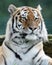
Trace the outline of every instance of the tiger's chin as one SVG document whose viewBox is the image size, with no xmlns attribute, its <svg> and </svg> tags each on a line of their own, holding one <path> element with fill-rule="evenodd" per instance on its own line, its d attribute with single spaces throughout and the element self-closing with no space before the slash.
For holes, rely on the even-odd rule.
<svg viewBox="0 0 52 65">
<path fill-rule="evenodd" d="M 36 35 L 32 34 L 33 35 L 27 35 L 25 38 L 25 39 L 30 40 L 37 40 L 38 39 Z"/>
</svg>

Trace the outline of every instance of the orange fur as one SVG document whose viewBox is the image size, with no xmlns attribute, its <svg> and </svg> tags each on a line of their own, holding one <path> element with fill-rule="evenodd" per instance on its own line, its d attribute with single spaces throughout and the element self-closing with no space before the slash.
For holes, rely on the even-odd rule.
<svg viewBox="0 0 52 65">
<path fill-rule="evenodd" d="M 25 28 L 32 27 L 33 29 L 38 27 L 39 23 L 40 23 L 41 17 L 40 13 L 37 9 L 34 8 L 34 12 L 35 10 L 38 14 L 38 15 L 40 18 L 39 17 L 36 21 L 35 19 L 33 11 L 32 12 L 33 9 L 29 7 L 21 7 L 23 8 L 18 8 L 13 14 L 14 17 L 16 17 L 16 13 L 17 14 L 22 10 L 24 10 L 28 12 L 28 15 L 26 20 L 23 20 L 19 14 L 18 17 L 20 21 L 21 21 L 24 27 Z"/>
</svg>

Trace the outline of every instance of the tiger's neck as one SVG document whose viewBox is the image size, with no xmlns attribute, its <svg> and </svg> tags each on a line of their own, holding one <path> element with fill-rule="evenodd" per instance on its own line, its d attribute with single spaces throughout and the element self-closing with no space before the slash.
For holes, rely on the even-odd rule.
<svg viewBox="0 0 52 65">
<path fill-rule="evenodd" d="M 24 53 L 25 54 L 26 53 L 34 47 L 37 48 L 33 51 L 36 51 L 36 49 L 39 50 L 39 49 L 43 49 L 43 42 L 40 40 L 32 41 L 31 39 L 30 41 L 28 40 L 16 38 L 17 39 L 13 39 L 9 41 L 11 42 L 8 44 L 15 52 L 20 53 Z"/>
</svg>

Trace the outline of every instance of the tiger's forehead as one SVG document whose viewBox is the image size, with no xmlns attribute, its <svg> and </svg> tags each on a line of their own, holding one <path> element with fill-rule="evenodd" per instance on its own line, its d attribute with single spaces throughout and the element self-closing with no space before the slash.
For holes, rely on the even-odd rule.
<svg viewBox="0 0 52 65">
<path fill-rule="evenodd" d="M 25 6 L 21 6 L 23 7 L 18 7 L 14 13 L 13 12 L 13 16 L 17 15 L 15 14 L 22 11 L 22 10 L 25 11 L 34 13 L 31 11 L 36 11 L 38 14 L 39 12 L 36 8 Z"/>
<path fill-rule="evenodd" d="M 38 23 L 39 24 L 41 19 L 40 18 L 39 12 L 38 9 L 30 7 L 24 6 L 25 7 L 21 7 L 17 8 L 17 9 L 13 14 L 14 17 L 18 17 L 16 18 L 20 21 L 18 22 L 21 22 L 25 28 L 30 27 L 30 26 L 34 28 L 34 27 L 38 27 Z"/>
</svg>

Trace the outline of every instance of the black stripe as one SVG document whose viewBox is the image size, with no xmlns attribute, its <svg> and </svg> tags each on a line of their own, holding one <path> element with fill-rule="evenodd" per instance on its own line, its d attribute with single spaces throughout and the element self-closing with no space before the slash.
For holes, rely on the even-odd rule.
<svg viewBox="0 0 52 65">
<path fill-rule="evenodd" d="M 38 65 L 41 65 L 42 62 L 41 57 L 37 61 L 35 65 L 38 63 Z M 38 62 L 39 62 L 39 63 Z"/>
<path fill-rule="evenodd" d="M 24 54 L 28 53 L 34 46 L 33 44 Z"/>
<path fill-rule="evenodd" d="M 17 27 L 17 16 L 16 18 L 16 29 Z"/>
<path fill-rule="evenodd" d="M 12 27 L 13 33 L 15 33 L 14 24 L 14 16 L 12 19 Z"/>
<path fill-rule="evenodd" d="M 24 54 L 28 53 L 32 48 L 38 44 L 38 42 L 34 44 L 24 53 Z"/>
<path fill-rule="evenodd" d="M 16 23 L 16 28 L 18 28 L 17 25 L 17 20 Z"/>
<path fill-rule="evenodd" d="M 12 28 L 13 30 L 14 20 L 14 16 L 12 19 Z"/>
<path fill-rule="evenodd" d="M 17 32 L 14 28 L 14 16 L 12 19 L 12 27 L 13 33 L 17 33 Z"/>
<path fill-rule="evenodd" d="M 22 59 L 19 54 L 18 54 L 12 49 L 5 43 L 6 47 L 10 49 L 15 55 L 15 57 L 21 60 L 22 60 Z"/>
<path fill-rule="evenodd" d="M 7 65 L 7 62 L 4 56 L 2 55 L 4 59 L 4 64 Z"/>
<path fill-rule="evenodd" d="M 41 56 L 37 61 L 38 63 L 41 59 Z"/>
<path fill-rule="evenodd" d="M 42 59 L 39 65 L 42 65 L 43 60 Z"/>
<path fill-rule="evenodd" d="M 12 39 L 13 42 L 17 44 L 19 44 L 14 40 Z"/>
<path fill-rule="evenodd" d="M 32 59 L 34 60 L 38 55 L 40 53 L 41 49 L 40 49 Z"/>
</svg>

